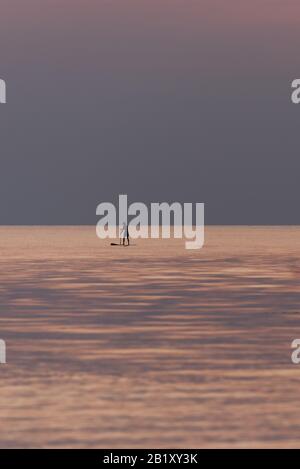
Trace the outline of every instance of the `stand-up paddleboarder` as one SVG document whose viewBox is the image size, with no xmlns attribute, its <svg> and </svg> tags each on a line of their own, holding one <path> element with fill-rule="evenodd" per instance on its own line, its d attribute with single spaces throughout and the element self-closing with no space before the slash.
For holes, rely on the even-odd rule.
<svg viewBox="0 0 300 469">
<path fill-rule="evenodd" d="M 123 247 L 124 245 L 125 247 L 125 242 L 127 238 L 127 245 L 129 246 L 130 243 L 129 238 L 129 234 L 128 225 L 124 222 L 122 227 L 120 231 L 120 245 L 122 240 Z"/>
</svg>

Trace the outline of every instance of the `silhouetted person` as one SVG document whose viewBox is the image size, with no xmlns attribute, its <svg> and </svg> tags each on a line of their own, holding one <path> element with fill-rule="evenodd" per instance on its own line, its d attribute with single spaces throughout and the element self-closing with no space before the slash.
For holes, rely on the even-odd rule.
<svg viewBox="0 0 300 469">
<path fill-rule="evenodd" d="M 128 247 L 130 243 L 129 240 L 129 233 L 128 226 L 124 221 L 122 228 L 121 227 L 120 238 L 120 243 L 121 245 L 121 240 L 122 238 L 122 242 L 123 246 L 125 246 L 125 242 L 127 238 L 127 243 Z"/>
</svg>

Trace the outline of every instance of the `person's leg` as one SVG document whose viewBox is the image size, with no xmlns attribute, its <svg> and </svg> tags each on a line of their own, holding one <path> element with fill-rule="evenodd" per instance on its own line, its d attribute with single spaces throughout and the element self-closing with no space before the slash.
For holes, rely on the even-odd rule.
<svg viewBox="0 0 300 469">
<path fill-rule="evenodd" d="M 129 236 L 127 236 L 127 241 L 129 247 L 130 241 L 129 240 Z"/>
</svg>

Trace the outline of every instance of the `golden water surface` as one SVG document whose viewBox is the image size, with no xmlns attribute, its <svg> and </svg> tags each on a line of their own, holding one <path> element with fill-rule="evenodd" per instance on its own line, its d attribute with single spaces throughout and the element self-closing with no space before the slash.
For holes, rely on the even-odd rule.
<svg viewBox="0 0 300 469">
<path fill-rule="evenodd" d="M 131 247 L 110 246 L 110 240 L 97 240 L 94 227 L 8 228 L 2 227 L 0 232 L 0 336 L 7 344 L 7 365 L 0 365 L 0 447 L 84 447 L 88 448 L 107 447 L 193 448 L 212 447 L 300 447 L 300 367 L 291 363 L 291 341 L 300 336 L 300 227 L 207 227 L 204 249 L 187 251 L 182 240 L 136 240 Z"/>
</svg>

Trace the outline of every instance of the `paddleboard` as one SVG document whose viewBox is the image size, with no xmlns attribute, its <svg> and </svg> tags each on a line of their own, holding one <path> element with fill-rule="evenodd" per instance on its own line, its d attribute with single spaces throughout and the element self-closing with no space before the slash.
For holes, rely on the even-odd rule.
<svg viewBox="0 0 300 469">
<path fill-rule="evenodd" d="M 124 247 L 124 245 L 122 244 L 114 243 L 110 243 L 111 246 L 120 246 Z M 126 247 L 128 247 L 127 243 L 125 246 Z"/>
</svg>

